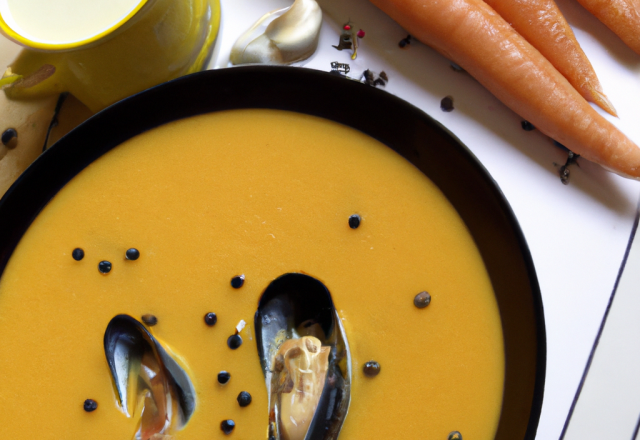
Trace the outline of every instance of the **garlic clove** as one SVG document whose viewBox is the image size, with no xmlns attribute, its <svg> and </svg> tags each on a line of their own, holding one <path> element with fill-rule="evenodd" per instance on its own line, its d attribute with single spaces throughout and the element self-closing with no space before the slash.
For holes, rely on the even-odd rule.
<svg viewBox="0 0 640 440">
<path fill-rule="evenodd" d="M 232 49 L 230 58 L 231 64 L 261 63 L 266 64 L 288 64 L 306 59 L 314 53 L 317 47 L 320 28 L 322 23 L 322 11 L 315 0 L 295 0 L 292 6 L 288 9 L 273 11 L 263 16 L 238 39 Z M 268 19 L 272 20 L 266 27 L 265 32 L 255 37 L 257 31 Z"/>
</svg>

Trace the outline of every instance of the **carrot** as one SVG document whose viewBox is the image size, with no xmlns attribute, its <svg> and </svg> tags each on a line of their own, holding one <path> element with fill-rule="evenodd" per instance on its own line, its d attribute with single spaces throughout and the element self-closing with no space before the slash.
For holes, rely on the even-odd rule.
<svg viewBox="0 0 640 440">
<path fill-rule="evenodd" d="M 578 2 L 595 16 L 617 35 L 632 49 L 640 55 L 640 2 L 637 0 L 578 0 Z"/>
<path fill-rule="evenodd" d="M 626 177 L 640 179 L 640 148 L 588 104 L 563 76 L 534 48 L 488 5 L 481 0 L 370 0 L 405 28 L 409 33 L 461 66 L 511 109 L 532 123 L 544 133 L 582 156 Z"/>
<path fill-rule="evenodd" d="M 604 93 L 594 70 L 586 55 L 581 48 L 570 27 L 554 0 L 483 0 L 488 4 L 506 20 L 521 35 L 531 44 L 542 53 L 587 101 L 593 102 L 612 115 L 617 116 L 615 109 Z"/>
</svg>

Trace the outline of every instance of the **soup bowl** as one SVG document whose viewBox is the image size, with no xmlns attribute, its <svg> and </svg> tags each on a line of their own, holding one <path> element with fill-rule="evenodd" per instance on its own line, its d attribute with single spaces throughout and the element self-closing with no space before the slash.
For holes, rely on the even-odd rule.
<svg viewBox="0 0 640 440">
<path fill-rule="evenodd" d="M 213 120 L 198 118 L 213 114 L 251 109 L 250 119 L 272 121 L 261 111 L 266 110 L 284 111 L 300 115 L 304 121 L 329 121 L 354 130 L 356 138 L 337 136 L 332 144 L 319 148 L 340 152 L 362 134 L 391 149 L 394 156 L 388 156 L 389 168 L 397 155 L 410 164 L 409 172 L 425 176 L 444 197 L 459 217 L 473 244 L 486 273 L 496 307 L 499 341 L 481 348 L 468 346 L 474 353 L 490 352 L 498 346 L 499 382 L 493 393 L 497 395 L 498 407 L 492 410 L 496 420 L 491 432 L 491 439 L 534 439 L 541 410 L 545 372 L 546 343 L 542 302 L 534 267 L 524 236 L 508 203 L 495 182 L 475 157 L 454 135 L 419 109 L 388 93 L 334 74 L 290 67 L 263 67 L 251 66 L 198 73 L 171 81 L 128 98 L 100 112 L 69 133 L 31 165 L 0 201 L 0 269 L 3 273 L 0 288 L 11 285 L 12 260 L 18 251 L 29 230 L 40 226 L 39 220 L 60 192 L 79 175 L 89 175 L 101 158 L 128 146 L 132 140 L 159 133 L 154 142 L 163 143 L 165 131 L 158 131 L 191 118 L 195 121 L 191 128 L 202 129 Z M 264 352 L 270 350 L 264 340 L 270 333 L 263 328 L 272 315 L 265 312 L 273 298 L 278 299 L 277 285 L 287 285 L 282 292 L 292 288 L 279 275 L 289 276 L 291 271 L 297 273 L 292 279 L 312 280 L 309 288 L 332 295 L 320 301 L 323 315 L 329 316 L 326 326 L 303 306 L 294 306 L 297 321 L 305 321 L 305 327 L 324 326 L 322 344 L 337 347 L 337 352 L 347 352 L 346 358 L 333 351 L 329 356 L 329 378 L 333 367 L 339 372 L 344 412 L 337 416 L 340 420 L 330 429 L 354 429 L 349 423 L 350 418 L 366 419 L 364 402 L 375 398 L 368 387 L 379 386 L 375 399 L 393 395 L 393 387 L 406 379 L 391 380 L 384 377 L 408 362 L 413 364 L 416 383 L 425 373 L 433 383 L 428 387 L 442 389 L 431 396 L 422 396 L 399 403 L 395 402 L 383 411 L 397 411 L 403 425 L 410 425 L 430 411 L 429 406 L 442 406 L 437 396 L 447 396 L 447 387 L 466 378 L 428 376 L 428 371 L 456 371 L 458 363 L 448 358 L 438 358 L 438 350 L 415 354 L 394 352 L 394 347 L 384 348 L 388 355 L 378 354 L 387 361 L 376 366 L 367 356 L 375 355 L 375 341 L 368 345 L 368 338 L 358 334 L 359 329 L 353 322 L 371 322 L 370 332 L 375 340 L 375 326 L 385 326 L 385 320 L 379 311 L 360 318 L 358 307 L 347 307 L 346 293 L 340 293 L 340 286 L 327 274 L 307 272 L 307 266 L 301 262 L 301 267 L 289 267 L 262 278 L 273 280 L 254 287 L 249 273 L 233 273 L 214 289 L 212 297 L 236 298 L 243 292 L 256 292 L 253 297 L 242 299 L 242 306 L 257 311 L 255 324 L 252 316 L 248 316 L 231 332 L 236 323 L 226 322 L 229 348 L 237 349 L 243 338 L 251 345 L 257 337 L 258 351 L 251 354 L 255 359 L 255 372 L 269 375 L 278 370 Z M 404 312 L 409 333 L 415 316 L 436 320 L 447 298 L 435 289 L 425 304 L 425 293 L 416 291 L 411 294 Z M 461 309 L 441 322 L 442 333 L 436 327 L 431 334 L 416 333 L 409 337 L 428 344 L 446 333 L 454 336 L 443 346 L 462 344 L 469 333 L 454 331 L 459 325 L 461 330 L 475 311 Z M 345 217 L 343 234 L 367 233 L 380 218 L 366 212 Z M 472 412 L 488 402 L 479 402 L 463 389 L 459 395 L 446 397 L 463 419 L 466 410 Z M 141 263 L 148 254 L 142 249 L 135 252 L 137 262 L 129 261 L 129 252 L 123 262 L 113 261 L 114 272 L 110 274 L 111 262 L 106 270 L 102 260 L 98 267 L 103 277 L 95 282 L 103 283 L 114 278 L 116 266 Z M 387 292 L 383 295 L 371 293 L 357 293 L 365 311 L 369 305 L 394 300 L 395 293 Z M 226 145 L 229 139 L 223 122 L 219 132 L 209 131 L 205 140 Z M 156 332 L 167 339 L 159 325 L 148 330 L 137 330 L 151 346 L 162 346 L 151 333 Z M 322 246 L 316 242 L 305 242 L 298 248 L 302 262 Z M 305 155 L 304 144 L 290 150 L 270 164 L 284 164 L 298 154 Z M 177 181 L 195 171 L 183 165 L 178 158 L 171 172 Z M 256 172 L 268 165 L 261 160 L 246 157 L 240 162 Z M 118 197 L 123 202 L 138 189 L 134 186 L 126 187 Z M 233 200 L 236 182 L 228 185 L 218 182 L 219 191 L 230 192 Z M 184 363 L 185 372 L 198 369 L 186 355 L 177 364 Z M 235 238 L 234 246 L 243 246 L 242 231 L 229 231 Z M 110 181 L 129 178 L 118 169 L 114 169 Z M 180 337 L 166 342 L 180 353 Z M 163 194 L 171 181 L 157 182 L 159 194 Z M 256 415 L 268 426 L 266 406 Z M 111 192 L 109 183 L 105 181 L 104 192 L 98 190 L 97 199 Z M 412 206 L 402 206 L 403 215 L 411 218 Z M 234 152 L 228 149 L 215 160 L 223 161 Z M 166 141 L 179 148 L 179 134 Z M 257 189 L 242 194 L 245 205 Z M 73 244 L 69 243 L 67 262 L 71 263 Z M 58 231 L 44 229 L 44 236 L 56 235 Z M 163 323 L 163 316 L 159 320 L 143 319 L 145 323 Z M 261 397 L 254 394 L 254 407 L 260 406 Z M 382 262 L 402 257 L 390 253 Z M 234 356 L 235 350 L 222 353 L 222 358 Z M 130 328 L 144 329 L 143 324 L 127 324 Z M 6 334 L 2 338 L 20 338 L 20 334 Z M 456 438 L 456 426 L 451 426 L 451 438 Z M 326 315 L 335 302 L 335 315 Z M 382 333 L 394 332 L 394 327 L 385 327 Z M 342 277 L 350 278 L 354 273 L 346 270 Z M 338 328 L 338 342 L 330 339 Z M 464 267 L 455 277 L 466 277 Z M 179 203 L 174 200 L 158 199 L 165 203 Z M 216 322 L 208 315 L 207 326 Z M 221 257 L 219 267 L 224 267 L 225 257 Z M 286 131 L 286 123 L 275 131 Z M 217 247 L 216 240 L 207 243 L 212 247 Z M 106 359 L 101 368 L 108 372 Z M 422 402 L 416 411 L 413 402 Z M 446 365 L 441 369 L 434 368 L 435 364 Z M 364 243 L 370 236 L 359 236 Z M 184 206 L 187 213 L 194 205 Z M 92 234 L 99 235 L 100 225 Z M 251 179 L 250 173 L 244 175 L 243 179 Z M 418 229 L 431 226 L 417 224 Z M 212 367 L 211 377 L 218 373 Z M 428 273 L 432 268 L 419 268 Z M 391 279 L 394 274 L 381 274 Z M 85 249 L 88 258 L 92 249 Z M 196 405 L 193 418 L 199 413 Z M 470 358 L 460 362 L 475 362 Z M 199 243 L 185 246 L 200 247 Z M 187 278 L 197 277 L 191 272 Z M 459 429 L 463 437 L 467 431 Z M 326 262 L 317 262 L 317 268 Z M 338 356 L 332 365 L 332 356 Z"/>
</svg>

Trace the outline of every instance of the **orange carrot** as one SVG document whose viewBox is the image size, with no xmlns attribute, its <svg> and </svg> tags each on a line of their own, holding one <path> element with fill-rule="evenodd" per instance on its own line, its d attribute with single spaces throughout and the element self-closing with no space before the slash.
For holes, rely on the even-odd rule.
<svg viewBox="0 0 640 440">
<path fill-rule="evenodd" d="M 636 0 L 578 0 L 579 3 L 594 15 L 617 35 L 632 49 L 640 55 L 640 1 Z"/>
<path fill-rule="evenodd" d="M 532 123 L 544 133 L 582 156 L 626 177 L 640 179 L 640 148 L 588 104 L 563 76 L 534 48 L 488 5 L 481 0 L 370 0 L 393 18 L 411 34 L 461 66 L 511 109 Z"/>
<path fill-rule="evenodd" d="M 488 4 L 508 22 L 512 25 L 514 29 L 545 56 L 587 101 L 593 102 L 612 115 L 617 116 L 615 109 L 603 92 L 601 85 L 592 66 L 575 37 L 573 32 L 554 0 L 483 0 Z"/>
</svg>

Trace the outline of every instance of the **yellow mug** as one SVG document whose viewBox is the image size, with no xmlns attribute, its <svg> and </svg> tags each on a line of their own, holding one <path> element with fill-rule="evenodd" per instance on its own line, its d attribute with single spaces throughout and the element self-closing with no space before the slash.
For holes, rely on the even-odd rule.
<svg viewBox="0 0 640 440">
<path fill-rule="evenodd" d="M 220 0 L 68 0 L 64 2 L 33 0 L 0 0 L 0 32 L 25 47 L 0 81 L 0 85 L 5 85 L 5 92 L 10 99 L 29 99 L 70 92 L 91 110 L 95 112 L 125 97 L 165 81 L 203 69 L 207 63 L 219 28 L 220 18 Z M 39 36 L 37 20 L 46 20 L 46 7 L 60 7 L 63 2 L 81 29 L 88 15 L 83 13 L 85 6 L 92 3 L 106 6 L 103 12 L 112 11 L 116 2 L 127 8 L 114 19 L 104 14 L 92 15 L 97 22 L 99 18 L 111 21 L 83 27 L 93 31 L 67 32 L 68 23 L 52 23 Z M 31 32 L 20 25 L 19 18 L 28 23 L 20 14 L 23 8 L 24 15 L 34 14 Z M 60 21 L 64 22 L 68 17 L 62 14 Z M 35 6 L 40 5 L 44 12 Z"/>
</svg>

